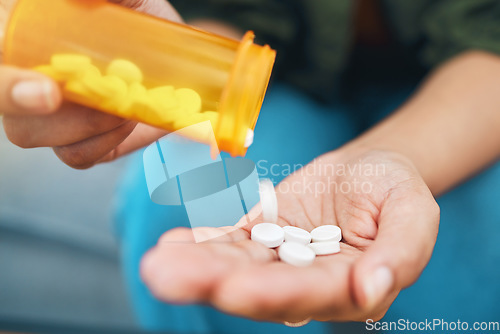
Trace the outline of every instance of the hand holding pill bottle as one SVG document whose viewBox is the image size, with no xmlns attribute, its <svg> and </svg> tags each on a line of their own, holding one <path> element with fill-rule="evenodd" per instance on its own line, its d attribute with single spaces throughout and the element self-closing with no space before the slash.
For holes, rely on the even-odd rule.
<svg viewBox="0 0 500 334">
<path fill-rule="evenodd" d="M 54 79 L 60 84 L 64 97 L 70 101 L 124 118 L 131 119 L 171 131 L 205 120 L 211 120 L 219 148 L 236 156 L 244 156 L 255 126 L 268 83 L 276 53 L 267 46 L 258 46 L 253 43 L 253 34 L 249 31 L 240 42 L 205 32 L 189 26 L 159 19 L 100 0 L 55 0 L 48 2 L 33 0 L 19 0 L 11 16 L 5 36 L 4 62 L 9 65 L 36 70 Z"/>
</svg>

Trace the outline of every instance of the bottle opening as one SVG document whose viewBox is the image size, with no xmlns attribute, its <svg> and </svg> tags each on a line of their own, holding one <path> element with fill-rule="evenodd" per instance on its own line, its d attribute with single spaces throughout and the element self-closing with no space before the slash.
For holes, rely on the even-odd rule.
<svg viewBox="0 0 500 334">
<path fill-rule="evenodd" d="M 223 93 L 219 110 L 220 116 L 220 120 L 217 126 L 216 133 L 218 144 L 220 149 L 229 153 L 233 156 L 243 156 L 246 154 L 248 142 L 247 135 L 249 130 L 253 132 L 260 112 L 269 81 L 276 56 L 276 52 L 266 45 L 262 46 L 254 44 L 254 33 L 250 31 L 244 35 L 237 52 L 236 59 L 231 72 L 228 84 Z"/>
</svg>

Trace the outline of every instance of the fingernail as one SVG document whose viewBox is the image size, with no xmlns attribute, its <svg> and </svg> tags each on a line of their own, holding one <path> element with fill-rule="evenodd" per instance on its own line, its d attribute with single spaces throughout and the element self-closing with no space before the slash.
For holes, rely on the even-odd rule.
<svg viewBox="0 0 500 334">
<path fill-rule="evenodd" d="M 363 281 L 363 287 L 365 298 L 365 303 L 364 307 L 367 309 L 371 309 L 380 303 L 386 297 L 393 285 L 394 279 L 393 275 L 390 269 L 384 266 L 377 268 L 365 277 Z"/>
<path fill-rule="evenodd" d="M 51 111 L 55 109 L 55 104 L 53 90 L 53 85 L 49 81 L 39 80 L 34 80 L 32 81 L 23 81 L 16 84 L 11 91 L 11 95 L 14 102 L 21 108 L 30 110 Z"/>
</svg>

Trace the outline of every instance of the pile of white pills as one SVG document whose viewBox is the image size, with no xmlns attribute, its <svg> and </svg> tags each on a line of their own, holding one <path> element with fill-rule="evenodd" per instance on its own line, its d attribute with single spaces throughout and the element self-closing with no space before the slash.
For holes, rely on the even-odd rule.
<svg viewBox="0 0 500 334">
<path fill-rule="evenodd" d="M 340 240 L 342 239 L 341 230 L 338 226 L 332 225 L 325 225 L 317 227 L 310 232 L 300 228 L 292 226 L 286 226 L 282 227 L 273 223 L 261 223 L 254 226 L 251 231 L 251 239 L 264 245 L 269 248 L 274 248 L 278 247 L 278 253 L 279 257 L 282 261 L 295 266 L 306 266 L 311 265 L 317 255 L 330 255 L 340 252 Z"/>
<path fill-rule="evenodd" d="M 262 179 L 259 185 L 260 201 L 262 208 L 262 216 L 264 223 L 256 224 L 251 231 L 251 239 L 264 245 L 269 248 L 278 248 L 278 254 L 281 261 L 296 266 L 306 266 L 311 265 L 317 255 L 330 255 L 340 252 L 340 241 L 342 238 L 341 230 L 338 226 L 332 225 L 323 225 L 316 228 L 309 232 L 298 227 L 290 226 L 286 226 L 282 227 L 276 224 L 278 220 L 278 206 L 276 194 L 272 181 L 268 179 Z"/>
</svg>

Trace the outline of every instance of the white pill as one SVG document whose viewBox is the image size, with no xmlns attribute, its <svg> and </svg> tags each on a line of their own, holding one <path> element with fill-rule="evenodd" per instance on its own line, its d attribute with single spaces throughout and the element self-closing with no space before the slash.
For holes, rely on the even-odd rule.
<svg viewBox="0 0 500 334">
<path fill-rule="evenodd" d="M 338 226 L 332 225 L 325 225 L 317 227 L 310 232 L 312 238 L 312 242 L 320 242 L 335 241 L 339 241 L 342 239 L 341 230 Z"/>
<path fill-rule="evenodd" d="M 244 145 L 245 148 L 249 148 L 253 143 L 254 139 L 254 131 L 248 128 L 247 133 L 245 140 Z"/>
<path fill-rule="evenodd" d="M 278 255 L 283 262 L 299 267 L 308 266 L 312 264 L 316 256 L 313 250 L 312 250 L 307 246 L 298 243 L 292 242 L 284 242 L 280 247 L 278 251 Z"/>
<path fill-rule="evenodd" d="M 276 194 L 273 183 L 270 179 L 261 179 L 259 185 L 259 189 L 260 201 L 262 209 L 263 221 L 266 223 L 270 223 L 275 224 L 278 220 L 278 206 Z"/>
<path fill-rule="evenodd" d="M 327 255 L 334 254 L 340 252 L 340 243 L 337 241 L 326 241 L 328 242 L 323 242 L 309 243 L 308 247 L 313 250 L 316 255 Z"/>
<path fill-rule="evenodd" d="M 311 241 L 311 236 L 309 232 L 303 229 L 293 226 L 284 226 L 283 229 L 285 233 L 285 242 L 294 242 L 306 245 L 310 243 Z"/>
<path fill-rule="evenodd" d="M 252 228 L 251 233 L 251 239 L 264 245 L 269 248 L 274 248 L 279 246 L 283 243 L 284 239 L 284 232 L 282 228 L 278 225 L 270 223 L 260 223 L 262 224 L 257 224 Z"/>
</svg>

